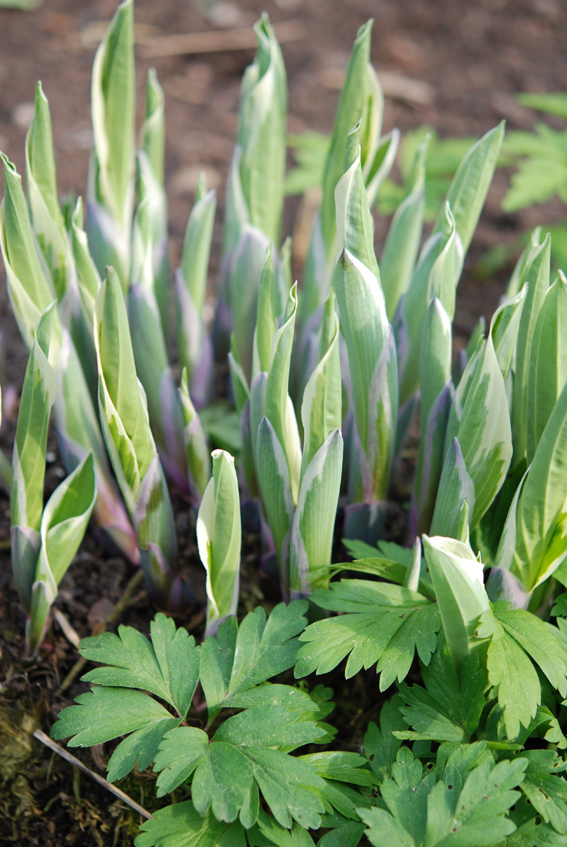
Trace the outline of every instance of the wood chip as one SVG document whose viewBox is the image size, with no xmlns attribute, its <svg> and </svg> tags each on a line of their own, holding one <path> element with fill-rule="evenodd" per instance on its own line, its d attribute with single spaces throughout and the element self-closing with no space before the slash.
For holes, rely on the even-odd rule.
<svg viewBox="0 0 567 847">
<path fill-rule="evenodd" d="M 239 29 L 189 33 L 155 37 L 143 38 L 139 40 L 139 55 L 143 58 L 155 58 L 159 57 L 250 49 L 254 49 L 256 45 L 256 36 L 252 27 Z M 279 43 L 285 43 L 300 40 L 306 36 L 305 26 L 298 20 L 292 20 L 272 26 Z"/>
</svg>

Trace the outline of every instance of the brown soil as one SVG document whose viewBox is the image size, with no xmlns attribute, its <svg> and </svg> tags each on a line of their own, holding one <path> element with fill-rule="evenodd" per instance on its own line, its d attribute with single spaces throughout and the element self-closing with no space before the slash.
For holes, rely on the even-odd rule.
<svg viewBox="0 0 567 847">
<path fill-rule="evenodd" d="M 421 106 L 394 99 L 386 100 L 385 127 L 408 130 L 428 122 L 444 137 L 482 134 L 505 116 L 511 128 L 530 128 L 534 115 L 513 102 L 514 92 L 560 91 L 567 86 L 567 57 L 563 44 L 567 23 L 567 8 L 558 0 L 342 0 L 241 0 L 231 20 L 225 8 L 224 24 L 247 27 L 266 9 L 274 23 L 297 18 L 305 28 L 305 38 L 282 46 L 290 81 L 290 130 L 330 131 L 338 96 L 332 82 L 345 66 L 356 29 L 369 17 L 374 17 L 373 57 L 378 68 L 427 83 L 434 89 L 433 104 Z M 87 687 L 77 680 L 61 695 L 57 689 L 77 659 L 77 652 L 54 624 L 51 649 L 29 668 L 22 663 L 23 621 L 9 569 L 9 501 L 0 498 L 0 845 L 131 845 L 140 818 L 85 776 L 78 777 L 68 765 L 30 736 L 36 726 L 48 731 L 59 710 Z M 23 172 L 23 143 L 36 81 L 41 79 L 51 105 L 60 192 L 84 193 L 90 140 L 89 89 L 97 22 L 110 20 L 116 0 L 47 0 L 33 14 L 0 9 L 0 146 Z M 213 254 L 220 248 L 223 190 L 236 124 L 240 77 L 254 53 L 248 50 L 153 60 L 167 97 L 167 184 L 170 207 L 172 266 L 177 263 L 198 172 L 205 168 L 211 185 L 221 190 Z M 455 330 L 458 345 L 464 343 L 482 313 L 489 319 L 505 286 L 506 273 L 480 284 L 470 270 L 484 251 L 538 223 L 554 223 L 562 210 L 553 204 L 506 216 L 499 209 L 507 185 L 505 173 L 496 174 L 459 289 Z M 122 560 L 110 557 L 89 536 L 62 583 L 57 605 L 81 637 L 90 633 L 118 599 L 132 573 Z M 197 10 L 211 6 L 211 0 L 189 2 L 137 0 L 136 21 L 146 27 L 142 34 L 165 34 L 215 29 Z M 344 743 L 360 744 L 364 727 L 377 711 L 374 671 L 358 679 L 356 695 L 335 677 L 338 705 L 336 721 Z M 20 388 L 27 357 L 16 328 L 2 278 L 0 289 L 0 326 L 6 362 L 2 382 Z M 252 535 L 247 541 L 242 612 L 261 602 L 269 605 L 276 599 L 271 585 L 257 576 L 258 540 Z M 194 543 L 194 517 L 185 503 L 177 503 L 181 556 L 203 592 Z M 151 774 L 135 775 L 126 779 L 121 787 L 149 810 L 156 808 Z M 147 632 L 153 611 L 142 588 L 120 619 Z M 74 751 L 92 770 L 102 772 L 110 750 Z M 198 610 L 177 622 L 201 635 L 203 614 Z M 148 61 L 137 61 L 140 115 Z M 11 450 L 14 422 L 5 422 L 0 437 L 3 449 Z M 291 232 L 299 201 L 290 198 L 286 208 L 286 229 Z M 56 486 L 61 469 L 56 459 L 48 466 L 47 487 Z M 377 221 L 377 239 L 383 239 L 387 224 Z"/>
</svg>

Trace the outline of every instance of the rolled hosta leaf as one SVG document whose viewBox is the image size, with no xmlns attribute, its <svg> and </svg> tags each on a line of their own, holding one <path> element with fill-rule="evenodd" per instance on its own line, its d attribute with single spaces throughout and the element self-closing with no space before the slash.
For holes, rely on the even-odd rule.
<svg viewBox="0 0 567 847">
<path fill-rule="evenodd" d="M 53 303 L 43 314 L 38 325 L 26 371 L 20 403 L 13 454 L 10 505 L 12 568 L 22 608 L 29 614 L 31 608 L 32 590 L 40 544 L 40 529 L 43 510 L 43 495 L 45 471 L 45 457 L 49 419 L 56 392 L 56 378 L 48 359 L 55 304 Z"/>
<path fill-rule="evenodd" d="M 158 305 L 164 338 L 168 338 L 168 297 L 169 271 L 167 257 L 167 203 L 163 184 L 159 183 L 153 172 L 148 155 L 143 150 L 138 152 L 137 161 L 137 177 L 139 202 L 134 219 L 132 235 L 131 282 L 143 280 L 151 290 Z M 147 263 L 148 269 L 144 270 Z"/>
<path fill-rule="evenodd" d="M 490 604 L 484 586 L 483 567 L 468 545 L 456 540 L 442 537 L 428 537 L 424 534 L 423 539 L 425 556 L 431 576 L 447 641 L 454 663 L 457 668 L 469 654 L 470 650 L 478 646 L 478 640 L 475 636 L 475 628 L 481 614 L 490 609 Z"/>
<path fill-rule="evenodd" d="M 263 414 L 269 420 L 284 451 L 289 471 L 289 476 L 293 501 L 297 502 L 301 464 L 301 449 L 296 418 L 292 402 L 288 392 L 291 355 L 294 335 L 295 322 L 297 311 L 297 284 L 295 284 L 290 293 L 282 326 L 273 337 L 270 365 L 266 383 Z"/>
<path fill-rule="evenodd" d="M 164 186 L 165 130 L 164 94 L 157 77 L 155 69 L 150 68 L 148 72 L 146 95 L 145 118 L 140 131 L 140 143 L 141 151 L 138 157 L 139 181 L 139 193 L 140 201 L 148 196 L 153 246 L 154 291 L 160 311 L 164 336 L 168 338 L 168 297 L 169 269 L 167 253 L 167 199 Z"/>
<path fill-rule="evenodd" d="M 368 22 L 359 29 L 354 42 L 337 110 L 323 177 L 321 209 L 314 221 L 304 275 L 304 291 L 301 308 L 301 324 L 321 306 L 327 296 L 337 253 L 336 244 L 336 222 L 335 189 L 345 170 L 345 152 L 349 133 L 360 121 L 361 159 L 364 180 L 366 184 L 377 176 L 369 203 L 373 203 L 381 178 L 386 169 L 378 174 L 381 162 L 387 163 L 390 147 L 395 156 L 395 139 L 385 139 L 381 150 L 379 142 L 382 123 L 383 105 L 383 95 L 375 72 L 370 62 L 372 20 Z"/>
<path fill-rule="evenodd" d="M 207 485 L 211 474 L 210 469 L 210 455 L 202 425 L 197 412 L 191 400 L 188 385 L 188 375 L 186 369 L 183 369 L 180 388 L 179 390 L 184 427 L 183 433 L 187 460 L 188 480 L 193 502 L 199 503 Z"/>
<path fill-rule="evenodd" d="M 527 258 L 525 284 L 527 291 L 517 337 L 512 413 L 514 448 L 514 466 L 526 455 L 528 442 L 528 387 L 533 351 L 533 340 L 538 319 L 550 282 L 551 239 L 549 233 L 542 244 L 532 248 Z"/>
<path fill-rule="evenodd" d="M 99 407 L 103 432 L 114 470 L 137 533 L 142 562 L 150 594 L 158 606 L 172 610 L 181 608 L 188 600 L 187 588 L 177 575 L 178 565 L 174 521 L 169 495 L 150 428 L 145 394 L 137 378 L 125 304 L 119 280 L 113 269 L 109 268 L 97 298 L 95 314 L 95 339 L 99 376 Z"/>
<path fill-rule="evenodd" d="M 513 297 L 504 301 L 493 316 L 491 329 L 496 356 L 504 379 L 507 380 L 515 355 L 517 337 L 523 308 L 527 291 L 525 287 Z"/>
<path fill-rule="evenodd" d="M 233 457 L 221 449 L 212 452 L 213 466 L 213 475 L 204 493 L 197 519 L 197 539 L 201 560 L 207 572 L 207 613 L 206 636 L 214 633 L 219 625 L 226 616 L 236 614 L 239 592 L 239 582 L 241 539 L 240 503 L 237 480 Z"/>
<path fill-rule="evenodd" d="M 260 278 L 269 242 L 260 230 L 249 226 L 245 229 L 232 258 L 228 284 L 228 303 L 230 310 L 236 351 L 247 381 L 251 383 L 254 332 L 256 324 L 258 292 Z"/>
<path fill-rule="evenodd" d="M 274 252 L 273 247 L 270 243 L 267 250 L 265 263 L 261 274 L 259 286 L 256 326 L 254 333 L 254 341 L 252 367 L 252 379 L 259 373 L 269 371 L 273 338 L 277 330 L 276 295 L 276 284 L 274 262 Z"/>
<path fill-rule="evenodd" d="M 454 538 L 463 542 L 469 541 L 469 519 L 474 510 L 475 502 L 475 490 L 474 483 L 468 471 L 461 447 L 457 438 L 454 438 L 450 444 L 443 466 L 431 524 L 431 534 Z"/>
<path fill-rule="evenodd" d="M 420 439 L 410 518 L 410 532 L 412 536 L 429 530 L 444 459 L 445 434 L 451 399 L 452 342 L 451 322 L 440 300 L 436 297 L 429 302 L 423 333 L 422 356 L 423 373 L 421 383 L 420 416 Z"/>
<path fill-rule="evenodd" d="M 490 186 L 503 141 L 506 123 L 502 121 L 499 125 L 488 132 L 473 145 L 462 160 L 453 179 L 446 198 L 452 210 L 458 233 L 462 242 L 465 255 L 468 250 Z M 443 224 L 443 209 L 441 209 L 432 232 L 441 231 Z"/>
<path fill-rule="evenodd" d="M 176 612 L 187 608 L 194 598 L 189 587 L 178 574 L 178 555 L 174 515 L 167 486 L 158 455 L 155 454 L 141 482 L 137 497 L 133 519 L 137 534 L 140 551 L 141 564 L 150 596 L 157 607 Z"/>
<path fill-rule="evenodd" d="M 339 429 L 335 429 L 309 462 L 301 479 L 297 504 L 294 515 L 291 536 L 290 567 L 289 585 L 292 598 L 308 594 L 317 588 L 327 588 L 330 576 L 323 571 L 331 562 L 335 519 L 341 483 L 343 456 L 343 439 Z"/>
<path fill-rule="evenodd" d="M 457 389 L 447 433 L 448 438 L 457 437 L 462 450 L 464 461 L 475 488 L 475 503 L 471 513 L 471 530 L 476 526 L 494 499 L 505 480 L 512 458 L 512 436 L 509 408 L 504 380 L 497 358 L 492 337 L 493 326 L 477 355 L 470 360 Z"/>
<path fill-rule="evenodd" d="M 257 40 L 257 52 L 253 63 L 246 69 L 242 82 L 237 143 L 242 149 L 240 164 L 240 178 L 243 192 L 247 204 L 250 222 L 275 244 L 279 244 L 281 219 L 283 204 L 286 145 L 287 95 L 287 80 L 282 54 L 266 14 L 254 26 Z"/>
<path fill-rule="evenodd" d="M 422 325 L 428 301 L 428 286 L 430 273 L 437 258 L 451 236 L 446 233 L 446 205 L 441 210 L 433 231 L 423 248 L 406 295 L 400 305 L 400 312 L 396 321 L 396 339 L 400 353 L 400 404 L 404 405 L 419 386 L 419 361 Z M 462 161 L 448 191 L 446 199 L 451 209 L 457 234 L 462 246 L 462 259 L 467 252 L 490 185 L 503 139 L 504 127 L 503 123 L 489 132 L 473 145 Z M 445 307 L 449 312 L 448 306 L 441 297 Z"/>
<path fill-rule="evenodd" d="M 328 577 L 324 570 L 330 565 L 336 512 L 342 474 L 343 442 L 340 430 L 342 409 L 339 349 L 339 327 L 335 309 L 335 295 L 331 292 L 325 303 L 319 349 L 319 361 L 305 389 L 302 407 L 304 443 L 298 499 L 293 521 L 290 560 L 290 588 L 293 594 L 307 594 L 318 587 L 327 587 Z"/>
<path fill-rule="evenodd" d="M 87 229 L 90 249 L 101 276 L 107 265 L 113 265 L 125 292 L 128 286 L 130 258 L 130 238 L 134 182 L 135 146 L 135 83 L 133 17 L 133 0 L 124 0 L 118 8 L 96 53 L 92 72 L 91 108 L 93 131 L 93 146 L 89 171 Z"/>
<path fill-rule="evenodd" d="M 565 481 L 565 464 L 567 460 L 567 385 L 563 390 L 547 423 L 535 452 L 532 464 L 517 490 L 509 511 L 496 558 L 495 565 L 505 571 L 511 570 L 521 581 L 525 589 L 530 592 L 553 574 L 567 555 L 567 487 Z"/>
<path fill-rule="evenodd" d="M 384 297 L 377 277 L 345 249 L 339 258 L 333 280 L 338 302 L 342 333 L 347 347 L 352 385 L 355 426 L 355 435 L 350 462 L 349 498 L 351 502 L 370 502 L 385 499 L 388 488 L 393 454 L 398 398 L 397 364 L 392 330 L 386 316 Z"/>
<path fill-rule="evenodd" d="M 149 216 L 149 202 L 147 196 L 138 207 L 134 228 L 137 244 L 133 251 L 132 277 L 127 299 L 129 326 L 137 373 L 145 391 L 152 430 L 166 471 L 170 479 L 182 490 L 186 490 L 187 484 L 185 453 L 183 438 L 183 424 L 178 393 L 171 374 L 159 310 L 154 290 L 153 247 Z"/>
<path fill-rule="evenodd" d="M 27 655 L 34 655 L 40 645 L 48 623 L 49 610 L 57 595 L 57 588 L 73 559 L 82 540 L 94 507 L 96 498 L 96 488 L 93 455 L 89 454 L 53 493 L 46 505 L 42 516 L 40 534 L 41 544 L 32 589 L 30 618 L 26 629 Z"/>
<path fill-rule="evenodd" d="M 379 279 L 379 272 L 374 249 L 374 225 L 368 202 L 362 173 L 361 158 L 360 136 L 362 121 L 359 121 L 348 135 L 345 149 L 344 172 L 337 184 L 335 190 L 336 222 L 336 232 L 338 251 L 347 250 Z"/>
<path fill-rule="evenodd" d="M 154 440 L 150 430 L 145 396 L 137 378 L 134 356 L 125 305 L 118 277 L 114 269 L 109 268 L 105 282 L 101 286 L 97 300 L 95 314 L 95 339 L 99 377 L 99 404 L 103 431 L 113 466 L 130 513 L 134 513 L 135 501 L 141 481 L 156 452 Z"/>
<path fill-rule="evenodd" d="M 408 290 L 400 305 L 400 309 L 395 323 L 396 329 L 396 339 L 400 347 L 400 402 L 407 402 L 419 385 L 421 358 L 421 347 L 427 306 L 432 297 L 438 297 L 451 322 L 454 318 L 456 290 L 461 274 L 464 255 L 463 248 L 450 205 L 446 202 L 442 219 L 443 225 L 441 231 L 431 236 L 423 247 L 419 261 L 411 280 Z"/>
<path fill-rule="evenodd" d="M 14 165 L 1 153 L 4 169 L 5 196 L 0 209 L 0 244 L 6 272 L 10 302 L 22 337 L 30 352 L 33 346 L 35 329 L 43 312 L 55 298 L 55 291 L 47 273 L 42 268 L 36 248 L 20 177 Z M 53 349 L 57 348 L 60 329 L 58 316 L 54 314 Z"/>
<path fill-rule="evenodd" d="M 265 511 L 273 538 L 280 575 L 280 585 L 283 596 L 287 597 L 289 581 L 289 556 L 290 536 L 295 507 L 291 486 L 289 469 L 285 452 L 271 422 L 265 416 L 257 429 L 256 448 L 256 459 L 257 473 Z M 251 434 L 255 430 L 251 424 Z"/>
<path fill-rule="evenodd" d="M 380 278 L 386 302 L 386 309 L 389 320 L 393 319 L 400 299 L 408 288 L 418 252 L 422 233 L 425 204 L 425 161 L 429 140 L 429 134 L 417 149 L 410 177 L 408 181 L 409 189 L 407 195 L 396 211 L 389 228 L 380 261 Z"/>
<path fill-rule="evenodd" d="M 209 395 L 212 376 L 212 351 L 211 340 L 207 334 L 203 318 L 208 269 L 216 204 L 216 191 L 206 191 L 204 174 L 200 174 L 195 203 L 188 220 L 180 268 L 175 275 L 174 289 L 176 304 L 176 318 L 177 348 L 181 366 L 187 368 L 194 399 L 198 406 L 205 405 Z"/>
<path fill-rule="evenodd" d="M 82 198 L 78 197 L 72 216 L 69 234 L 77 277 L 82 308 L 85 316 L 85 323 L 92 337 L 95 305 L 101 283 L 100 277 L 89 251 L 87 236 L 83 226 L 83 209 Z"/>
<path fill-rule="evenodd" d="M 63 219 L 58 201 L 55 163 L 49 106 L 40 81 L 36 87 L 34 116 L 26 137 L 26 175 L 30 218 L 36 238 L 51 274 L 56 295 L 61 300 L 67 288 L 72 272 L 72 261 Z"/>
<path fill-rule="evenodd" d="M 536 324 L 533 337 L 527 389 L 527 460 L 530 464 L 550 416 L 567 381 L 567 280 L 560 270 L 559 277 L 547 291 Z"/>
<path fill-rule="evenodd" d="M 139 564 L 140 557 L 136 536 L 117 488 L 116 482 L 111 471 L 98 417 L 77 355 L 69 334 L 63 329 L 62 341 L 55 365 L 57 392 L 53 409 L 59 446 L 64 465 L 68 473 L 72 473 L 91 451 L 93 455 L 97 494 L 92 518 L 99 528 L 134 564 Z"/>
<path fill-rule="evenodd" d="M 345 170 L 344 163 L 347 138 L 353 127 L 366 115 L 366 125 L 362 134 L 365 144 L 365 159 L 372 159 L 369 148 L 375 146 L 380 135 L 382 116 L 383 100 L 380 87 L 377 81 L 375 72 L 370 63 L 372 20 L 360 27 L 355 40 L 338 106 L 323 179 L 323 196 L 321 208 L 321 229 L 328 261 L 333 251 L 336 228 L 335 188 Z M 372 101 L 370 107 L 367 101 L 370 97 Z M 368 126 L 369 119 L 375 126 Z"/>
</svg>

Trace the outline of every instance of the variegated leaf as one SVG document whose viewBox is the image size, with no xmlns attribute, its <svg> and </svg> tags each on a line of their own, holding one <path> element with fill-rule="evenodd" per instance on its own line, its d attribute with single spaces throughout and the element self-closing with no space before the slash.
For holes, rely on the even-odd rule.
<svg viewBox="0 0 567 847">
<path fill-rule="evenodd" d="M 241 539 L 240 503 L 237 480 L 233 457 L 221 449 L 212 452 L 213 466 L 213 475 L 204 493 L 197 520 L 197 539 L 200 557 L 207 573 L 207 622 L 206 633 L 210 634 L 227 615 L 235 615 L 238 603 Z"/>
</svg>

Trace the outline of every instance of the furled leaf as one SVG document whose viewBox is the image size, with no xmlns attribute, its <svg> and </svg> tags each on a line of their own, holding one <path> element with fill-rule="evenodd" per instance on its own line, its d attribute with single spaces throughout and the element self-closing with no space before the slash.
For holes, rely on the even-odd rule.
<svg viewBox="0 0 567 847">
<path fill-rule="evenodd" d="M 39 245 L 51 274 L 55 291 L 60 300 L 65 293 L 72 273 L 70 251 L 63 220 L 58 201 L 55 163 L 49 106 L 43 90 L 41 82 L 37 83 L 35 98 L 35 113 L 26 138 L 26 174 L 30 219 Z"/>
<path fill-rule="evenodd" d="M 201 420 L 191 400 L 188 384 L 188 374 L 185 367 L 182 372 L 181 383 L 179 390 L 184 427 L 183 433 L 185 445 L 190 488 L 194 502 L 199 502 L 207 486 L 210 476 L 210 454 Z"/>
<path fill-rule="evenodd" d="M 471 529 L 477 524 L 492 502 L 503 484 L 512 458 L 512 436 L 509 408 L 504 381 L 495 352 L 491 331 L 479 355 L 472 377 L 466 391 L 466 398 L 458 387 L 455 403 L 463 405 L 457 435 L 468 472 L 474 484 L 475 492 L 474 510 L 469 503 L 471 515 Z"/>
<path fill-rule="evenodd" d="M 408 185 L 408 193 L 397 209 L 390 225 L 380 260 L 381 283 L 384 293 L 388 318 L 393 320 L 399 301 L 409 285 L 418 252 L 422 229 L 425 204 L 425 161 L 429 140 L 427 136 L 417 149 Z"/>
<path fill-rule="evenodd" d="M 5 195 L 0 210 L 0 244 L 6 272 L 9 299 L 22 337 L 27 348 L 31 351 L 35 330 L 42 313 L 55 298 L 55 291 L 52 283 L 41 264 L 35 245 L 20 176 L 13 165 L 4 154 L 0 154 L 4 168 Z M 59 320 L 56 314 L 54 320 L 54 342 L 60 333 Z"/>
<path fill-rule="evenodd" d="M 451 323 L 441 301 L 436 297 L 430 301 L 427 311 L 422 339 L 422 357 L 423 369 L 420 391 L 420 436 L 418 460 L 416 468 L 412 501 L 412 517 L 417 526 L 412 525 L 412 534 L 427 531 L 430 526 L 443 465 L 445 433 L 451 396 L 451 368 L 452 342 Z"/>
<path fill-rule="evenodd" d="M 349 679 L 363 667 L 367 669 L 379 661 L 377 671 L 384 671 L 380 683 L 382 690 L 396 679 L 402 681 L 409 671 L 416 650 L 425 663 L 429 662 L 436 643 L 436 633 L 441 626 L 437 607 L 422 595 L 396 585 L 358 580 L 342 580 L 328 589 L 316 591 L 310 599 L 317 605 L 328 610 L 344 612 L 341 616 L 320 621 L 310 625 L 299 639 L 306 642 L 301 648 L 295 670 L 296 678 L 314 672 L 325 673 L 333 669 L 349 654 L 344 676 Z"/>
<path fill-rule="evenodd" d="M 384 499 L 387 492 L 393 455 L 395 428 L 398 404 L 397 375 L 397 363 L 392 331 L 386 316 L 384 298 L 377 276 L 345 250 L 338 259 L 333 279 L 336 292 L 342 331 L 348 352 L 352 386 L 357 439 L 362 455 L 351 457 L 351 502 L 365 502 Z"/>
<path fill-rule="evenodd" d="M 533 334 L 531 357 L 527 386 L 527 462 L 531 463 L 538 444 L 557 401 L 567 381 L 567 348 L 564 341 L 567 336 L 567 281 L 561 272 L 560 276 L 546 292 Z"/>
<path fill-rule="evenodd" d="M 290 568 L 289 582 L 290 590 L 302 594 L 310 593 L 313 588 L 324 587 L 328 584 L 328 575 L 323 570 L 330 565 L 331 559 L 336 511 L 340 490 L 343 454 L 343 443 L 340 430 L 336 429 L 329 436 L 311 460 L 301 480 L 297 505 L 293 518 L 291 533 Z M 322 576 L 314 577 L 318 571 Z"/>
<path fill-rule="evenodd" d="M 509 510 L 496 558 L 495 564 L 505 570 L 511 569 L 521 580 L 526 590 L 530 590 L 553 574 L 567 555 L 567 546 L 565 518 L 565 476 L 564 469 L 567 453 L 567 387 L 564 387 L 539 442 L 530 468 L 518 488 Z"/>
<path fill-rule="evenodd" d="M 435 535 L 453 538 L 463 542 L 467 541 L 469 533 L 469 516 L 474 508 L 475 498 L 474 484 L 468 471 L 458 439 L 454 438 L 450 444 L 443 466 L 431 526 L 431 536 Z"/>
<path fill-rule="evenodd" d="M 459 235 L 463 244 L 465 254 L 468 249 L 490 186 L 504 137 L 504 121 L 487 133 L 472 146 L 463 159 L 453 179 L 446 198 L 452 210 Z M 442 224 L 443 208 L 441 209 L 433 231 L 440 231 Z"/>
<path fill-rule="evenodd" d="M 549 287 L 550 276 L 551 239 L 548 233 L 543 243 L 534 247 L 528 255 L 525 275 L 527 291 L 519 326 L 517 339 L 512 414 L 514 446 L 514 464 L 518 463 L 526 453 L 527 448 L 528 416 L 528 387 L 532 356 L 533 341 L 539 314 Z"/>
<path fill-rule="evenodd" d="M 91 106 L 93 130 L 93 146 L 89 176 L 88 201 L 88 230 L 89 246 L 101 276 L 108 264 L 115 266 L 124 292 L 127 287 L 129 274 L 130 236 L 133 194 L 135 143 L 135 90 L 133 4 L 132 0 L 124 0 L 118 8 L 96 53 L 92 72 Z"/>
<path fill-rule="evenodd" d="M 95 339 L 99 376 L 99 403 L 104 434 L 111 460 L 125 500 L 132 514 L 140 484 L 156 451 L 154 441 L 149 426 L 147 409 L 140 393 L 125 304 L 117 275 L 110 268 L 106 280 L 102 285 L 97 298 L 95 316 Z"/>
<path fill-rule="evenodd" d="M 474 554 L 470 547 L 457 540 L 447 538 L 423 536 L 424 551 L 436 596 L 448 646 L 457 669 L 472 650 L 478 646 L 475 629 L 479 616 L 489 609 L 490 605 L 484 586 L 483 567 Z"/>
<path fill-rule="evenodd" d="M 287 80 L 282 54 L 267 15 L 263 15 L 254 27 L 257 40 L 257 51 L 253 62 L 245 71 L 242 84 L 237 143 L 242 149 L 240 164 L 240 177 L 243 193 L 247 203 L 250 222 L 262 232 L 275 244 L 279 243 L 281 218 L 283 203 L 286 148 L 287 92 Z"/>
<path fill-rule="evenodd" d="M 207 573 L 207 634 L 211 633 L 211 628 L 226 616 L 236 614 L 239 592 L 241 533 L 240 502 L 234 459 L 229 453 L 219 450 L 212 452 L 213 468 L 213 475 L 204 493 L 197 519 L 196 531 L 200 557 Z"/>
</svg>

